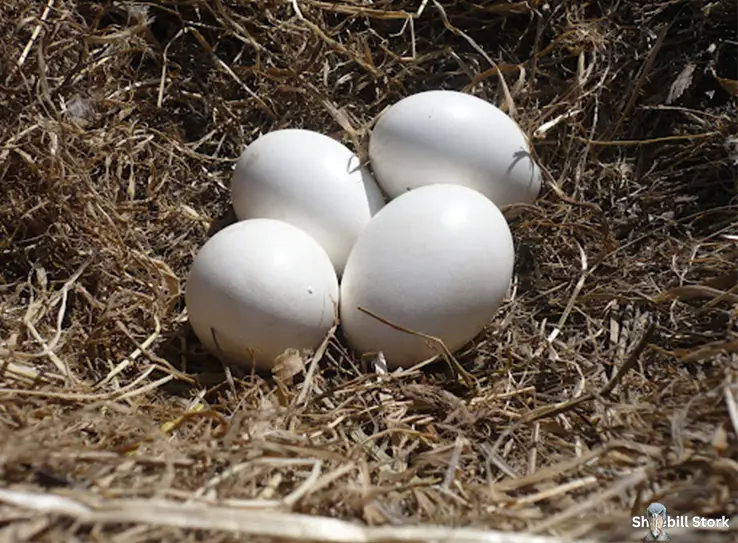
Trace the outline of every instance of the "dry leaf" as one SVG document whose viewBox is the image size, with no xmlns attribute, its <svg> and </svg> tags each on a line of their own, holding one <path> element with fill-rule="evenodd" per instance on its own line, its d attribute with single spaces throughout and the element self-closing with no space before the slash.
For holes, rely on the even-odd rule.
<svg viewBox="0 0 738 543">
<path fill-rule="evenodd" d="M 83 128 L 89 126 L 94 119 L 95 115 L 94 107 L 90 99 L 84 98 L 78 94 L 76 94 L 67 102 L 66 107 L 65 116 L 69 121 L 74 123 Z"/>
<path fill-rule="evenodd" d="M 671 104 L 682 96 L 685 91 L 689 88 L 692 82 L 695 65 L 689 62 L 683 69 L 671 86 L 666 101 L 667 105 Z"/>
<path fill-rule="evenodd" d="M 712 445 L 716 452 L 720 455 L 724 455 L 728 448 L 728 436 L 726 431 L 723 425 L 718 425 L 713 436 L 712 441 Z"/>
<path fill-rule="evenodd" d="M 712 73 L 714 77 L 723 88 L 727 92 L 732 96 L 738 96 L 738 81 L 731 79 L 721 77 L 717 75 L 714 69 L 711 69 Z"/>
<path fill-rule="evenodd" d="M 275 359 L 275 364 L 272 373 L 276 379 L 284 383 L 291 383 L 294 377 L 304 371 L 305 367 L 305 362 L 309 357 L 300 352 L 298 349 L 285 349 L 285 351 Z"/>
</svg>

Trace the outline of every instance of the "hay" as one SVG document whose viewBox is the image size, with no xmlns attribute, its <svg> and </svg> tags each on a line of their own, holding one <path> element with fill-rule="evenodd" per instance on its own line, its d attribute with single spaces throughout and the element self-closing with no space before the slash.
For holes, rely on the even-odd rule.
<svg viewBox="0 0 738 543">
<path fill-rule="evenodd" d="M 738 400 L 736 136 L 736 5 L 731 1 L 486 2 L 284 1 L 30 2 L 5 0 L 0 9 L 0 229 L 0 310 L 1 538 L 10 541 L 239 541 L 249 533 L 252 541 L 546 541 L 525 533 L 571 541 L 638 541 L 645 533 L 629 524 L 652 501 L 662 501 L 672 514 L 732 517 L 730 532 L 672 529 L 670 536 L 702 541 L 734 541 L 738 518 Z M 331 336 L 319 358 L 295 352 L 275 377 L 231 374 L 203 352 L 187 327 L 182 294 L 188 268 L 206 238 L 232 220 L 227 193 L 232 165 L 245 144 L 264 132 L 287 126 L 315 129 L 340 139 L 365 156 L 368 129 L 383 109 L 404 95 L 430 88 L 466 89 L 510 112 L 531 137 L 547 183 L 536 206 L 524 206 L 512 225 L 518 251 L 513 293 L 476 345 L 455 357 L 480 385 L 473 394 L 440 363 L 391 375 L 373 373 L 368 362 L 351 358 L 339 337 Z"/>
</svg>

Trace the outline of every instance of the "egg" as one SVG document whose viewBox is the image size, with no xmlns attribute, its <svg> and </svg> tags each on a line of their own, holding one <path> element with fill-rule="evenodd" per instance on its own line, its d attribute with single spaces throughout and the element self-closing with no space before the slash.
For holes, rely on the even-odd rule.
<svg viewBox="0 0 738 543">
<path fill-rule="evenodd" d="M 382 351 L 390 368 L 406 367 L 438 354 L 422 338 L 396 330 L 360 310 L 360 306 L 395 325 L 440 338 L 451 351 L 458 350 L 474 338 L 494 316 L 510 285 L 514 260 L 513 238 L 502 212 L 487 198 L 471 188 L 452 184 L 438 184 L 421 187 L 401 195 L 386 205 L 373 219 L 360 236 L 349 257 L 341 283 L 340 320 L 343 332 L 350 346 L 361 354 Z"/>
<path fill-rule="evenodd" d="M 254 219 L 235 223 L 218 232 L 203 245 L 193 261 L 186 287 L 186 303 L 190 324 L 203 346 L 229 364 L 260 370 L 271 369 L 276 358 L 289 348 L 300 349 L 316 349 L 334 324 L 339 300 L 338 280 L 331 261 L 322 247 L 306 232 L 285 222 L 272 219 Z"/>
<path fill-rule="evenodd" d="M 499 207 L 517 203 L 533 203 L 538 196 L 541 185 L 540 170 L 531 155 L 527 138 L 514 120 L 492 104 L 475 96 L 455 91 L 433 90 L 412 95 L 397 102 L 381 115 L 370 136 L 369 150 L 370 164 L 379 185 L 390 198 L 424 185 L 444 183 L 459 184 L 476 190 L 484 195 Z"/>
<path fill-rule="evenodd" d="M 342 272 L 350 251 L 358 236 L 374 214 L 384 206 L 384 198 L 370 171 L 360 164 L 360 158 L 341 143 L 323 134 L 303 129 L 284 129 L 270 132 L 258 138 L 245 148 L 239 159 L 231 180 L 231 192 L 235 214 L 238 219 L 270 218 L 285 221 L 302 229 L 318 241 L 328 254 L 339 277 Z"/>
</svg>

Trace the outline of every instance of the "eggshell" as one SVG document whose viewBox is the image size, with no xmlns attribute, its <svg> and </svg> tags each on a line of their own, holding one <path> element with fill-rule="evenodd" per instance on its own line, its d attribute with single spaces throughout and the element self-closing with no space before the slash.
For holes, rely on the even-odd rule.
<svg viewBox="0 0 738 543">
<path fill-rule="evenodd" d="M 489 198 L 499 207 L 516 203 L 532 203 L 537 197 L 541 186 L 540 171 L 532 157 L 526 137 L 514 120 L 492 104 L 475 96 L 455 91 L 433 90 L 412 95 L 397 102 L 381 115 L 370 137 L 369 154 L 371 167 L 380 186 L 390 198 L 424 185 L 443 183 L 459 184 L 476 190 Z"/>
<path fill-rule="evenodd" d="M 476 336 L 495 314 L 511 282 L 514 258 L 513 240 L 507 222 L 497 207 L 477 191 L 459 185 L 439 184 L 419 188 L 399 196 L 378 213 L 360 236 L 349 257 L 341 284 L 340 318 L 343 331 L 349 344 L 360 353 L 383 351 L 389 367 L 405 367 L 437 355 L 422 339 L 396 330 L 358 310 L 359 305 L 396 325 L 440 338 L 451 351 L 461 348 Z"/>
<path fill-rule="evenodd" d="M 275 358 L 288 348 L 303 349 L 317 349 L 333 324 L 339 297 L 338 281 L 331 261 L 320 245 L 304 231 L 285 222 L 269 219 L 255 219 L 235 223 L 218 232 L 204 244 L 194 259 L 186 285 L 186 304 L 191 325 L 204 347 L 228 363 L 249 367 L 254 364 L 257 370 L 271 369 Z"/>
<path fill-rule="evenodd" d="M 349 253 L 358 236 L 374 214 L 384 206 L 384 198 L 369 170 L 361 165 L 359 157 L 341 143 L 323 134 L 303 129 L 285 129 L 267 133 L 248 145 L 240 157 L 233 175 L 231 185 L 232 198 L 236 216 L 241 220 L 257 218 L 270 218 L 284 221 L 303 229 L 317 240 L 329 255 L 340 277 Z"/>
</svg>

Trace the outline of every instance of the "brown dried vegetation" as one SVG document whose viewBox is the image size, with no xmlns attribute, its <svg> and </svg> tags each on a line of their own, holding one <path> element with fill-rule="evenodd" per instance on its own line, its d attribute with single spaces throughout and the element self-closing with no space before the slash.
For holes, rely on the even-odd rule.
<svg viewBox="0 0 738 543">
<path fill-rule="evenodd" d="M 133 1 L 5 0 L 0 8 L 0 422 L 1 540 L 6 541 L 182 542 L 271 541 L 550 541 L 492 532 L 524 532 L 566 540 L 637 541 L 645 534 L 629 524 L 652 501 L 662 501 L 673 514 L 732 517 L 732 533 L 669 531 L 692 541 L 734 541 L 738 518 L 738 400 L 736 136 L 736 6 L 734 1 L 602 0 L 598 2 L 229 0 Z M 429 88 L 466 89 L 506 109 L 530 135 L 547 180 L 541 199 L 511 223 L 518 250 L 513 294 L 475 346 L 457 357 L 480 386 L 470 391 L 440 363 L 390 376 L 375 373 L 333 337 L 321 357 L 293 357 L 276 377 L 227 374 L 214 359 L 202 352 L 186 323 L 182 292 L 194 253 L 229 217 L 228 185 L 232 166 L 243 147 L 261 133 L 286 126 L 320 130 L 363 152 L 373 118 L 398 98 Z"/>
</svg>

